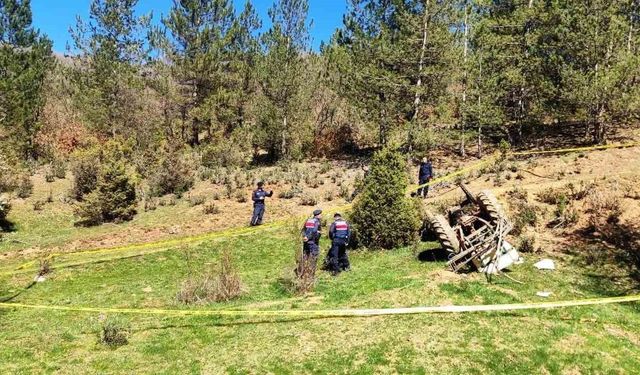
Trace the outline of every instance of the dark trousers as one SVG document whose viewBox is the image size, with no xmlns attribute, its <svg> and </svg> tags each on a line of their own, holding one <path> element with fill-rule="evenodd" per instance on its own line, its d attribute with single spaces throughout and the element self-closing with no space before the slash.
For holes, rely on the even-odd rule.
<svg viewBox="0 0 640 375">
<path fill-rule="evenodd" d="M 421 197 L 426 198 L 428 194 L 429 186 L 426 186 L 419 188 L 417 192 L 418 197 Z M 421 185 L 425 184 L 429 182 L 430 178 L 420 178 L 419 181 L 419 185 Z"/>
<path fill-rule="evenodd" d="M 254 207 L 253 213 L 250 224 L 252 226 L 254 226 L 262 224 L 263 217 L 265 209 L 265 205 L 263 204 L 255 204 Z"/>
<path fill-rule="evenodd" d="M 327 258 L 325 261 L 325 266 L 328 271 L 338 272 L 349 269 L 350 265 L 347 253 L 347 245 L 346 240 L 342 239 L 334 239 L 328 253 Z"/>
</svg>

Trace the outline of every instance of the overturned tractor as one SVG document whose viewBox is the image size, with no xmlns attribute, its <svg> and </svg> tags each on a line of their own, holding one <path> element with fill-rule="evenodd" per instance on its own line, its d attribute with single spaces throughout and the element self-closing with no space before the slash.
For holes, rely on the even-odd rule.
<svg viewBox="0 0 640 375">
<path fill-rule="evenodd" d="M 452 271 L 457 272 L 467 269 L 474 268 L 482 272 L 495 273 L 510 266 L 520 258 L 516 250 L 506 240 L 506 235 L 513 229 L 513 225 L 507 218 L 501 206 L 493 194 L 489 191 L 483 191 L 474 196 L 464 185 L 459 184 L 465 194 L 465 198 L 459 205 L 451 207 L 446 211 L 446 216 L 428 213 L 425 224 L 427 229 L 435 235 L 443 248 L 448 254 L 449 259 L 447 265 Z"/>
</svg>

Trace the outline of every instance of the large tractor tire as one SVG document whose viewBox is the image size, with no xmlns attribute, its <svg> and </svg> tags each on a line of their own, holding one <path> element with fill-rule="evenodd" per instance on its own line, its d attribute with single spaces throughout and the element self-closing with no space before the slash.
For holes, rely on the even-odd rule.
<svg viewBox="0 0 640 375">
<path fill-rule="evenodd" d="M 446 218 L 442 215 L 434 215 L 429 213 L 427 216 L 428 225 L 431 231 L 435 234 L 443 249 L 448 252 L 454 254 L 460 252 L 460 245 L 457 236 Z"/>
<path fill-rule="evenodd" d="M 501 216 L 502 217 L 506 218 L 505 212 L 493 193 L 487 190 L 479 192 L 476 198 L 483 214 L 486 215 L 489 220 L 492 224 L 496 224 Z"/>
</svg>

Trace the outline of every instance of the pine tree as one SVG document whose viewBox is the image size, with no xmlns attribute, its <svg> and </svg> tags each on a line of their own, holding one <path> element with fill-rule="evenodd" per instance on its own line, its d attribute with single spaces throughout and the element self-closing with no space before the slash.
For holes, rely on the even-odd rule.
<svg viewBox="0 0 640 375">
<path fill-rule="evenodd" d="M 23 159 L 33 159 L 38 156 L 34 140 L 40 126 L 41 114 L 44 103 L 43 90 L 46 76 L 53 63 L 51 55 L 52 42 L 32 27 L 32 15 L 29 0 L 0 0 L 0 129 L 0 144 L 7 152 L 14 151 Z"/>
<path fill-rule="evenodd" d="M 450 71 L 453 46 L 453 36 L 451 32 L 452 3 L 432 0 L 405 0 L 399 1 L 351 0 L 349 12 L 345 18 L 345 26 L 337 35 L 338 44 L 345 49 L 349 60 L 344 65 L 342 90 L 355 106 L 361 110 L 365 118 L 377 128 L 379 144 L 384 145 L 398 128 L 406 134 L 406 148 L 411 151 L 417 144 L 416 136 L 438 121 L 437 107 L 446 99 L 446 91 L 451 75 Z"/>
<path fill-rule="evenodd" d="M 74 86 L 77 91 L 75 97 L 79 107 L 95 130 L 104 135 L 130 135 L 130 131 L 143 130 L 135 117 L 144 104 L 140 100 L 143 84 L 140 73 L 142 64 L 147 57 L 146 33 L 150 20 L 150 15 L 140 17 L 135 15 L 135 10 L 138 0 L 93 0 L 90 7 L 90 18 L 88 22 L 78 18 L 76 28 L 71 30 L 74 47 L 70 52 L 74 53 L 77 61 L 76 66 L 73 70 Z"/>
<path fill-rule="evenodd" d="M 136 191 L 132 178 L 127 171 L 127 165 L 123 147 L 115 141 L 110 141 L 104 146 L 100 156 L 101 163 L 94 190 L 83 196 L 83 200 L 75 208 L 75 213 L 82 219 L 78 224 L 87 226 L 98 225 L 105 222 L 118 222 L 131 220 L 136 215 Z"/>
<path fill-rule="evenodd" d="M 555 72 L 555 59 L 551 50 L 543 45 L 547 41 L 549 16 L 553 11 L 555 3 L 536 0 L 518 1 L 508 0 L 490 1 L 477 1 L 474 8 L 479 18 L 471 38 L 471 47 L 474 54 L 476 66 L 477 99 L 476 120 L 490 127 L 500 128 L 514 142 L 522 141 L 524 130 L 532 125 L 541 123 L 555 97 L 553 80 Z"/>
<path fill-rule="evenodd" d="M 160 30 L 155 31 L 154 44 L 160 49 L 171 68 L 173 77 L 180 87 L 181 100 L 179 104 L 183 128 L 183 137 L 188 138 L 190 145 L 197 145 L 201 142 L 200 133 L 205 131 L 211 134 L 213 125 L 222 128 L 229 122 L 232 115 L 231 105 L 229 98 L 233 89 L 233 78 L 230 74 L 231 58 L 230 51 L 233 40 L 236 22 L 231 0 L 176 0 L 168 16 L 161 20 L 168 34 Z"/>
<path fill-rule="evenodd" d="M 410 244 L 415 240 L 421 223 L 419 203 L 406 196 L 408 177 L 406 171 L 406 163 L 401 153 L 386 148 L 377 152 L 372 159 L 370 172 L 366 179 L 366 184 L 362 193 L 355 201 L 351 218 L 357 234 L 358 242 L 369 248 L 375 248 L 390 249 Z"/>
<path fill-rule="evenodd" d="M 588 125 L 587 132 L 591 132 L 593 141 L 600 143 L 605 141 L 610 126 L 623 122 L 640 112 L 638 97 L 640 93 L 638 78 L 640 74 L 640 59 L 637 46 L 639 8 L 638 1 L 604 0 L 594 0 L 584 3 L 568 3 L 562 8 L 559 36 L 564 42 L 560 53 L 562 57 L 562 97 L 568 111 L 567 115 L 579 121 L 585 121 Z"/>
<path fill-rule="evenodd" d="M 290 158 L 298 155 L 301 150 L 302 140 L 305 136 L 306 112 L 304 106 L 308 105 L 303 98 L 303 86 L 308 86 L 305 70 L 306 64 L 305 59 L 309 52 L 309 35 L 307 22 L 308 6 L 308 0 L 277 0 L 269 11 L 272 25 L 262 38 L 262 43 L 266 53 L 261 62 L 260 73 L 260 86 L 265 99 L 262 104 L 261 117 L 262 142 L 274 157 Z"/>
</svg>

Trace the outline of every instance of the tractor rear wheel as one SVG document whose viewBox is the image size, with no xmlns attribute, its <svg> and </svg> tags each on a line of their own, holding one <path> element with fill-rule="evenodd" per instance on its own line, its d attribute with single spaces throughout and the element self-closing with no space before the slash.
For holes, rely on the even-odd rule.
<svg viewBox="0 0 640 375">
<path fill-rule="evenodd" d="M 428 213 L 427 216 L 427 222 L 430 229 L 436 236 L 442 247 L 446 251 L 454 254 L 460 252 L 460 245 L 454 230 L 449 224 L 449 223 L 443 215 L 435 215 Z"/>
<path fill-rule="evenodd" d="M 482 212 L 492 224 L 496 224 L 501 217 L 506 218 L 505 212 L 493 193 L 487 190 L 485 190 L 477 194 L 477 200 Z"/>
</svg>

